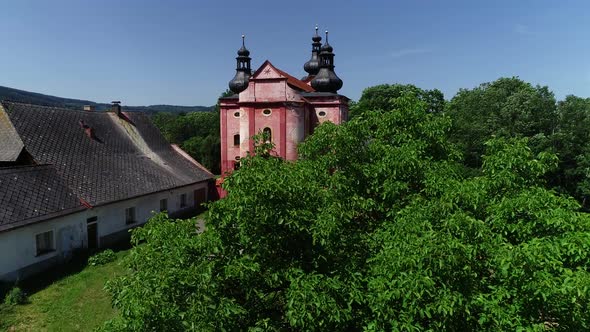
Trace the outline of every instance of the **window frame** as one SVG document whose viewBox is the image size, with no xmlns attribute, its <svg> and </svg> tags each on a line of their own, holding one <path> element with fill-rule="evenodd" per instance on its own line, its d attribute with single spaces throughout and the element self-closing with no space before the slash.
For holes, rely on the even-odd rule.
<svg viewBox="0 0 590 332">
<path fill-rule="evenodd" d="M 54 228 L 49 230 L 37 233 L 35 233 L 35 250 L 36 254 L 35 257 L 37 257 L 45 255 L 56 251 L 56 247 L 55 234 Z M 50 249 L 40 250 L 39 249 L 38 244 L 37 237 L 41 235 L 48 234 L 46 233 L 51 233 L 51 238 Z"/>
<path fill-rule="evenodd" d="M 267 139 L 266 143 L 272 143 L 273 141 L 273 139 L 272 128 L 268 127 L 264 127 L 262 131 L 263 135 L 264 133 L 268 133 L 268 141 Z"/>
<path fill-rule="evenodd" d="M 161 212 L 168 211 L 168 199 L 166 198 L 164 198 L 159 200 L 159 211 Z M 162 204 L 163 203 L 165 204 Z"/>
<path fill-rule="evenodd" d="M 133 206 L 125 209 L 125 221 L 126 225 L 128 225 L 133 224 L 137 222 L 137 213 L 136 208 L 137 207 Z M 129 218 L 130 216 L 128 213 L 128 211 L 133 211 L 131 218 Z"/>
<path fill-rule="evenodd" d="M 180 202 L 180 208 L 186 208 L 188 206 L 187 201 L 187 195 L 186 193 L 182 193 L 179 198 Z"/>
</svg>

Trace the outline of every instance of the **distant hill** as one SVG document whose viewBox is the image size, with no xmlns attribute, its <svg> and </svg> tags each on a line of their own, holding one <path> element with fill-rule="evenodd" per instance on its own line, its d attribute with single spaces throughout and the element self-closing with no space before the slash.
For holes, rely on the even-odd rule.
<svg viewBox="0 0 590 332">
<path fill-rule="evenodd" d="M 95 106 L 97 111 L 102 111 L 110 109 L 110 103 L 98 103 L 93 101 L 65 98 L 47 95 L 0 86 L 0 100 L 9 100 L 17 102 L 74 109 L 78 110 L 82 110 L 84 105 L 90 105 Z M 136 106 L 123 106 L 124 111 L 135 111 L 149 113 L 165 112 L 174 113 L 205 112 L 212 111 L 215 106 L 186 106 L 164 105 Z"/>
</svg>

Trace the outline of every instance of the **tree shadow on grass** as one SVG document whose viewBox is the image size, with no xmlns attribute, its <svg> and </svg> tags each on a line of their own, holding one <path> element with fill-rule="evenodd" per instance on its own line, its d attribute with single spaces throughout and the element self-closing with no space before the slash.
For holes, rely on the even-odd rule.
<svg viewBox="0 0 590 332">
<path fill-rule="evenodd" d="M 113 245 L 108 248 L 102 248 L 98 250 L 80 250 L 75 252 L 70 259 L 65 262 L 60 263 L 41 272 L 33 275 L 17 282 L 17 284 L 5 286 L 7 290 L 14 286 L 18 286 L 29 296 L 36 293 L 65 278 L 79 273 L 88 266 L 88 258 L 97 253 L 106 249 L 111 249 L 116 252 L 128 250 L 131 248 L 131 244 L 127 241 Z"/>
</svg>

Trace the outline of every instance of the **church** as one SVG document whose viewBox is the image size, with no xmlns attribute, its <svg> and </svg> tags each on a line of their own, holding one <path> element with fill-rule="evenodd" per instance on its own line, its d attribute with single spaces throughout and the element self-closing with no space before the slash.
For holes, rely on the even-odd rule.
<svg viewBox="0 0 590 332">
<path fill-rule="evenodd" d="M 337 93 L 344 83 L 335 73 L 333 46 L 329 44 L 327 30 L 323 44 L 316 27 L 315 34 L 312 38 L 312 46 L 311 59 L 304 64 L 304 69 L 308 74 L 300 80 L 279 69 L 267 60 L 252 74 L 250 52 L 245 46 L 242 35 L 242 46 L 238 51 L 236 73 L 234 77 L 229 83 L 229 89 L 236 94 L 219 99 L 220 111 L 221 157 L 221 174 L 226 175 L 239 167 L 240 159 L 254 151 L 254 142 L 251 137 L 262 132 L 266 133 L 274 146 L 273 154 L 286 160 L 297 160 L 297 145 L 313 132 L 314 128 L 325 121 L 340 124 L 348 119 L 348 98 Z"/>
</svg>

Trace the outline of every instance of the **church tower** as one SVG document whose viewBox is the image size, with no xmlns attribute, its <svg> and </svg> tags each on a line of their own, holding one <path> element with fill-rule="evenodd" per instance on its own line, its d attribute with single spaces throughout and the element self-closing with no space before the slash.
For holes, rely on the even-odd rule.
<svg viewBox="0 0 590 332">
<path fill-rule="evenodd" d="M 222 176 L 239 168 L 240 159 L 253 152 L 254 143 L 251 137 L 260 132 L 267 132 L 275 147 L 271 154 L 287 160 L 297 160 L 297 145 L 313 132 L 314 128 L 321 123 L 327 121 L 339 124 L 348 119 L 348 98 L 337 93 L 344 83 L 334 72 L 334 57 L 333 48 L 328 42 L 328 32 L 323 47 L 317 29 L 312 39 L 312 58 L 303 65 L 304 69 L 307 73 L 306 77 L 300 80 L 279 69 L 267 60 L 252 74 L 250 67 L 250 53 L 245 46 L 244 36 L 242 36 L 242 46 L 238 51 L 236 74 L 229 84 L 229 89 L 235 94 L 220 99 L 221 166 Z"/>
</svg>

